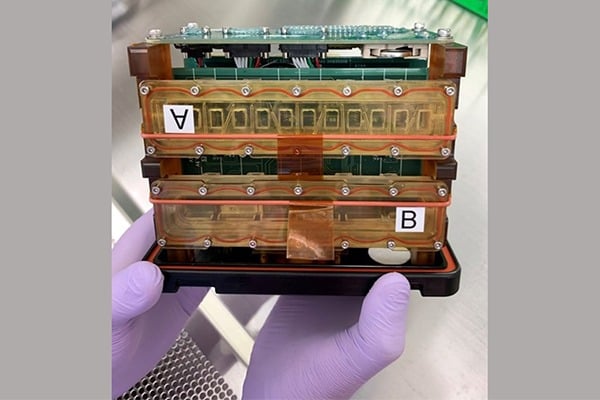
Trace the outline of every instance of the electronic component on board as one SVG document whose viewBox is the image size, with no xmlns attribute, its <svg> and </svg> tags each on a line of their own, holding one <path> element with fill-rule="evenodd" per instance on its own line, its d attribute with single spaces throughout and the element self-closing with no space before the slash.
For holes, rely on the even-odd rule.
<svg viewBox="0 0 600 400">
<path fill-rule="evenodd" d="M 452 185 L 458 166 L 453 154 L 458 133 L 454 118 L 459 106 L 460 78 L 465 76 L 467 47 L 455 42 L 449 29 L 428 30 L 419 22 L 411 28 L 364 25 L 314 25 L 244 28 L 211 28 L 188 22 L 178 33 L 167 34 L 152 28 L 144 41 L 128 46 L 130 74 L 136 77 L 141 119 L 141 137 L 146 155 L 141 162 L 143 177 L 148 179 L 150 199 L 154 209 L 156 241 L 146 258 L 159 266 L 165 276 L 165 292 L 187 285 L 214 286 L 218 292 L 280 294 L 331 294 L 364 295 L 380 274 L 399 270 L 423 296 L 448 296 L 459 290 L 460 266 L 446 238 Z M 184 55 L 183 66 L 173 66 L 171 56 L 174 50 Z"/>
</svg>

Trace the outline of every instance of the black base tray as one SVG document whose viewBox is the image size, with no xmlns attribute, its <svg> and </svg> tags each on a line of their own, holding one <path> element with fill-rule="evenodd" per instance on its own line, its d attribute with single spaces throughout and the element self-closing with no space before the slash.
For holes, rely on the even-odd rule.
<svg viewBox="0 0 600 400">
<path fill-rule="evenodd" d="M 158 265 L 164 276 L 163 292 L 176 292 L 180 286 L 193 286 L 214 287 L 217 293 L 240 294 L 263 294 L 342 295 L 357 295 L 364 296 L 379 277 L 388 272 L 399 272 L 406 276 L 411 285 L 411 289 L 420 291 L 422 296 L 449 296 L 458 292 L 461 268 L 449 244 L 436 254 L 432 265 L 416 265 L 388 266 L 377 264 L 368 257 L 365 249 L 349 249 L 340 254 L 339 263 L 290 263 L 283 260 L 266 260 L 259 261 L 258 256 L 249 249 L 241 248 L 212 248 L 205 250 L 164 249 L 156 246 L 150 249 L 145 259 Z"/>
</svg>

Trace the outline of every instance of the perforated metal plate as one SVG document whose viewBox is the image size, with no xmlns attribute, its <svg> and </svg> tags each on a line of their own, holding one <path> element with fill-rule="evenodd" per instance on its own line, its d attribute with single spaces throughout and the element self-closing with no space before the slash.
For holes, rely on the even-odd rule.
<svg viewBox="0 0 600 400">
<path fill-rule="evenodd" d="M 183 330 L 172 347 L 153 369 L 144 378 L 128 391 L 116 400 L 228 400 L 238 400 L 237 396 L 224 379 L 193 341 L 187 332 Z"/>
</svg>

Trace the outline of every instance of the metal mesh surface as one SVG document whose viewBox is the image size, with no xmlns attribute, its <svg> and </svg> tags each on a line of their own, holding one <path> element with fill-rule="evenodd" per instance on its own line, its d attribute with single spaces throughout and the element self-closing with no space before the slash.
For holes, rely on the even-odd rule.
<svg viewBox="0 0 600 400">
<path fill-rule="evenodd" d="M 119 400 L 237 400 L 237 396 L 193 341 L 187 332 L 183 330 L 172 347 L 153 369 L 139 382 L 127 392 L 117 399 Z"/>
</svg>

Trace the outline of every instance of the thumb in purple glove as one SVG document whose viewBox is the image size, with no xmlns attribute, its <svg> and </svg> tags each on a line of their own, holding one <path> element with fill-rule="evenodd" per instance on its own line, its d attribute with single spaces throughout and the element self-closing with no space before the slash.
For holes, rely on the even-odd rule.
<svg viewBox="0 0 600 400">
<path fill-rule="evenodd" d="M 152 212 L 148 212 L 134 222 L 113 247 L 112 258 L 112 394 L 113 398 L 122 394 L 136 383 L 152 369 L 171 346 L 189 318 L 207 292 L 208 288 L 182 288 L 176 293 L 162 294 L 163 277 L 158 267 L 150 262 L 140 261 L 155 239 L 152 216 Z"/>
<path fill-rule="evenodd" d="M 328 296 L 281 296 L 264 325 L 255 343 L 243 390 L 243 398 L 248 399 L 318 399 L 349 398 L 368 380 L 400 356 L 404 349 L 406 320 L 410 286 L 405 277 L 397 273 L 390 273 L 379 278 L 365 298 Z"/>
</svg>

